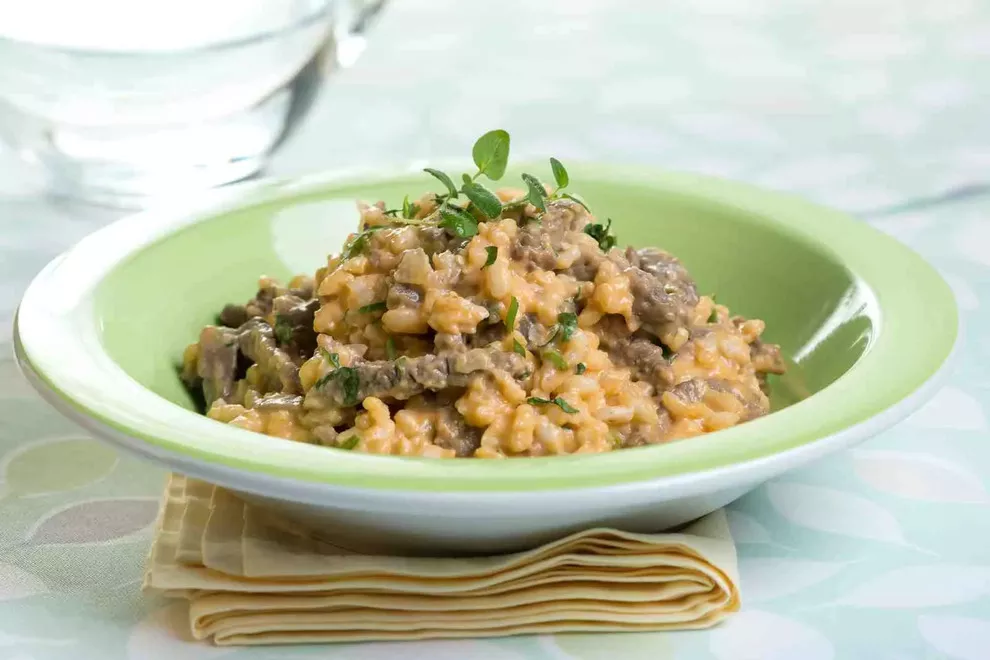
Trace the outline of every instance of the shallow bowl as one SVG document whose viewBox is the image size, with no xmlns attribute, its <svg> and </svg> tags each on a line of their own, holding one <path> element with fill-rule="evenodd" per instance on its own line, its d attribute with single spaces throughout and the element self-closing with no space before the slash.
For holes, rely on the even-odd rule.
<svg viewBox="0 0 990 660">
<path fill-rule="evenodd" d="M 766 320 L 766 340 L 780 344 L 791 366 L 787 376 L 772 379 L 772 415 L 698 438 L 604 454 L 494 461 L 425 459 L 370 455 L 291 442 L 223 425 L 197 414 L 175 371 L 183 349 L 225 303 L 251 298 L 260 274 L 282 278 L 315 270 L 356 225 L 355 199 L 397 201 L 432 189 L 426 175 L 320 177 L 242 184 L 193 209 L 158 211 L 132 216 L 96 232 L 48 265 L 27 289 L 16 319 L 15 347 L 25 375 L 56 408 L 100 437 L 172 470 L 230 487 L 250 500 L 358 547 L 417 553 L 496 552 L 527 547 L 577 529 L 601 524 L 640 532 L 666 529 L 717 509 L 774 476 L 872 436 L 910 414 L 933 393 L 957 338 L 957 312 L 950 289 L 933 269 L 908 248 L 849 216 L 793 198 L 722 180 L 610 166 L 571 166 L 571 180 L 597 216 L 612 218 L 621 243 L 660 246 L 681 257 L 705 293 L 713 293 L 735 313 Z"/>
</svg>

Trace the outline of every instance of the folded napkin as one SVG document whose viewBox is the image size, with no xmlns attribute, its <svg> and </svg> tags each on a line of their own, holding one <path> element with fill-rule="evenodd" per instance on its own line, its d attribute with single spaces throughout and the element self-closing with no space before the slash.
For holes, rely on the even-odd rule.
<svg viewBox="0 0 990 660">
<path fill-rule="evenodd" d="M 426 558 L 359 554 L 310 536 L 303 530 L 269 522 L 261 509 L 253 508 L 222 488 L 179 476 L 170 477 L 145 578 L 145 588 L 189 600 L 190 635 L 222 645 L 302 643 L 492 636 L 571 631 L 645 631 L 710 627 L 739 607 L 736 555 L 723 512 L 715 512 L 677 533 L 646 535 L 594 528 L 526 552 L 499 556 L 463 558 Z"/>
</svg>

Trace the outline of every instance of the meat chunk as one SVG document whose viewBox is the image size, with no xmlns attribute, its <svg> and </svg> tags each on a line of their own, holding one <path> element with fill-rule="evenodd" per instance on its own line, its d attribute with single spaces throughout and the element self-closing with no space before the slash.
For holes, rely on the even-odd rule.
<svg viewBox="0 0 990 660">
<path fill-rule="evenodd" d="M 595 332 L 600 336 L 600 345 L 614 363 L 629 368 L 634 380 L 644 381 L 653 385 L 659 390 L 666 389 L 672 385 L 672 373 L 670 365 L 662 347 L 657 345 L 651 339 L 630 334 L 620 317 L 604 317 L 595 328 Z"/>
<path fill-rule="evenodd" d="M 480 445 L 482 430 L 468 425 L 462 416 L 452 407 L 439 408 L 436 425 L 436 434 L 434 443 L 442 448 L 453 449 L 457 457 L 471 457 Z"/>
<path fill-rule="evenodd" d="M 347 377 L 330 377 L 318 383 L 315 389 L 341 407 L 355 405 L 370 396 L 389 399 L 404 400 L 426 391 L 440 391 L 450 387 L 466 387 L 472 374 L 487 372 L 504 372 L 515 378 L 521 378 L 529 369 L 527 361 L 516 353 L 507 353 L 495 348 L 475 348 L 462 353 L 451 353 L 439 355 L 426 355 L 415 358 L 392 361 L 376 361 L 360 363 L 348 368 Z"/>
<path fill-rule="evenodd" d="M 277 391 L 293 394 L 300 393 L 299 369 L 290 356 L 277 345 L 272 327 L 260 319 L 255 317 L 241 327 L 238 334 L 238 344 L 242 353 L 257 365 L 265 379 L 268 391 Z"/>
<path fill-rule="evenodd" d="M 214 326 L 208 326 L 202 330 L 199 340 L 199 354 L 197 364 L 197 375 L 202 381 L 203 394 L 208 408 L 217 399 L 229 399 L 233 391 L 237 368 L 238 350 L 237 332 L 232 329 Z"/>
</svg>

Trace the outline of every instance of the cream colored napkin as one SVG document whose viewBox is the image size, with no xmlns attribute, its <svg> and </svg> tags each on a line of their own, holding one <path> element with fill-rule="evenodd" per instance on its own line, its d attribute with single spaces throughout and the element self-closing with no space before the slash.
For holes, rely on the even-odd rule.
<svg viewBox="0 0 990 660">
<path fill-rule="evenodd" d="M 222 645 L 332 642 L 490 636 L 571 631 L 643 631 L 710 627 L 739 607 L 736 553 L 722 511 L 699 520 L 680 533 L 641 535 L 606 529 L 591 529 L 527 552 L 491 557 L 455 558 L 422 558 L 358 554 L 313 538 L 301 531 L 266 523 L 264 515 L 221 488 L 177 475 L 170 478 L 145 578 L 145 588 L 188 599 L 191 635 Z"/>
</svg>

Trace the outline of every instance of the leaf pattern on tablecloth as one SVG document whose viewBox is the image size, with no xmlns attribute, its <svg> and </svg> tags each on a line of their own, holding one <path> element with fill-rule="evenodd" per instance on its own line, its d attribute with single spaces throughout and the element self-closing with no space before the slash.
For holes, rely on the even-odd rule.
<svg viewBox="0 0 990 660">
<path fill-rule="evenodd" d="M 954 660 L 986 660 L 990 651 L 990 620 L 956 616 L 931 614 L 919 616 L 917 620 L 918 629 L 923 639 L 937 651 Z"/>
<path fill-rule="evenodd" d="M 835 656 L 834 647 L 822 633 L 807 625 L 790 618 L 769 612 L 757 610 L 748 610 L 741 612 L 709 633 L 709 649 L 718 660 L 832 660 Z"/>
<path fill-rule="evenodd" d="M 596 633 L 576 633 L 574 634 L 557 634 L 552 637 L 553 643 L 570 658 L 574 660 L 656 660 L 666 660 L 674 657 L 675 652 L 674 639 L 667 633 L 625 633 L 619 636 Z"/>
<path fill-rule="evenodd" d="M 99 481 L 111 473 L 118 462 L 118 456 L 115 450 L 104 443 L 88 437 L 78 436 L 44 438 L 21 445 L 0 461 L 0 479 L 4 484 L 8 496 L 36 496 L 76 489 Z"/>
<path fill-rule="evenodd" d="M 841 571 L 846 565 L 842 563 L 814 561 L 775 557 L 742 557 L 739 562 L 739 570 L 741 582 L 741 590 L 747 604 L 759 604 L 769 600 L 789 595 L 827 580 Z"/>
<path fill-rule="evenodd" d="M 771 538 L 767 528 L 753 517 L 747 514 L 728 507 L 726 514 L 733 540 L 738 544 L 771 544 Z"/>
<path fill-rule="evenodd" d="M 23 568 L 9 563 L 0 562 L 0 601 L 14 600 L 41 594 L 48 593 L 49 589 L 42 580 Z"/>
<path fill-rule="evenodd" d="M 854 450 L 850 452 L 856 474 L 866 483 L 879 490 L 906 498 L 934 502 L 985 503 L 990 502 L 982 480 L 962 465 L 934 455 L 884 450 Z"/>
<path fill-rule="evenodd" d="M 30 545 L 104 543 L 124 539 L 149 528 L 155 520 L 159 503 L 153 498 L 143 498 L 130 497 L 77 502 L 51 512 L 41 519 L 27 534 L 26 543 Z"/>
<path fill-rule="evenodd" d="M 860 496 L 830 488 L 787 482 L 775 482 L 767 485 L 766 490 L 771 504 L 781 515 L 792 523 L 823 532 L 858 538 L 902 544 L 906 543 L 900 525 L 892 514 L 877 504 Z"/>
<path fill-rule="evenodd" d="M 972 395 L 955 386 L 945 386 L 929 402 L 906 420 L 905 425 L 924 429 L 941 430 L 945 429 L 958 430 L 987 430 L 987 420 L 986 415 L 979 401 Z"/>
<path fill-rule="evenodd" d="M 846 606 L 890 609 L 936 607 L 970 602 L 990 594 L 990 566 L 938 564 L 897 568 L 868 579 L 854 588 L 836 602 Z"/>
</svg>

